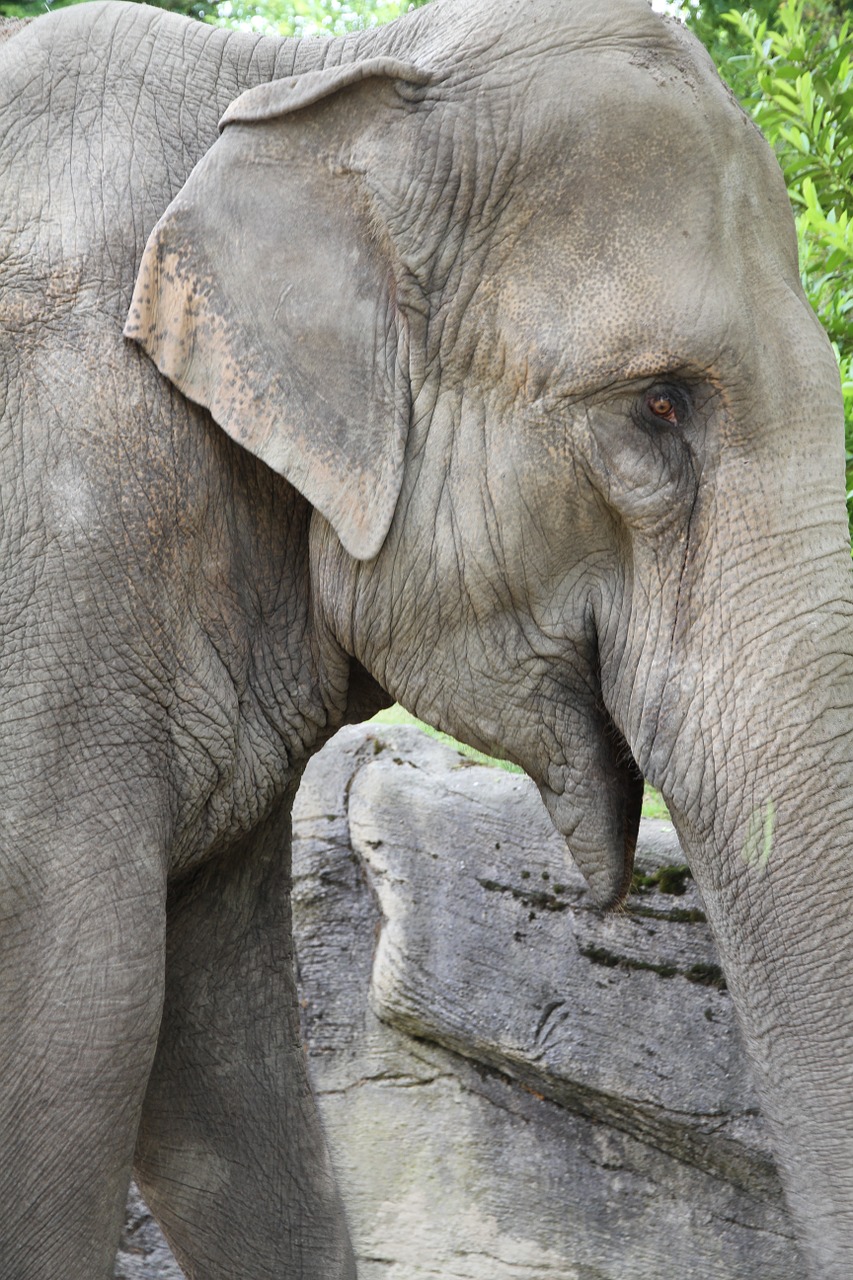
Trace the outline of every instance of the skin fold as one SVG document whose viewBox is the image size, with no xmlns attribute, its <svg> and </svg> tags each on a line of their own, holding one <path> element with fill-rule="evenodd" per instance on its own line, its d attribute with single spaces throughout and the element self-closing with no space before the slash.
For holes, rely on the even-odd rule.
<svg viewBox="0 0 853 1280">
<path fill-rule="evenodd" d="M 306 761 L 339 726 L 397 700 L 431 724 L 525 767 L 603 905 L 618 903 L 628 887 L 644 775 L 664 794 L 708 909 L 811 1276 L 847 1280 L 853 1272 L 853 940 L 849 914 L 853 675 L 841 398 L 833 355 L 801 292 L 791 211 L 775 160 L 692 37 L 636 0 L 439 0 L 388 27 L 335 41 L 280 41 L 210 28 L 146 6 L 92 3 L 47 15 L 0 40 L 0 778 L 0 1274 L 7 1280 L 109 1277 L 131 1168 L 190 1278 L 341 1280 L 356 1267 L 301 1054 L 289 919 L 289 808 Z"/>
</svg>

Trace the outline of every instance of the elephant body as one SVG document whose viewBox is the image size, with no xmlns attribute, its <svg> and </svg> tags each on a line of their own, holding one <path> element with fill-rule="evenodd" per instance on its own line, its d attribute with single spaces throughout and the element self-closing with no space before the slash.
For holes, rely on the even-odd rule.
<svg viewBox="0 0 853 1280">
<path fill-rule="evenodd" d="M 190 1275 L 257 1274 L 350 1275 L 348 1247 L 305 1077 L 291 969 L 288 893 L 289 806 L 307 756 L 343 718 L 348 690 L 336 671 L 330 685 L 312 637 L 308 566 L 309 505 L 289 484 L 232 442 L 163 379 L 121 332 L 146 234 L 217 135 L 217 120 L 242 87 L 294 70 L 297 46 L 227 34 L 135 5 L 112 10 L 95 5 L 34 25 L 5 44 L 0 85 L 19 122 L 3 141 L 3 275 L 0 330 L 3 395 L 3 889 L 3 1037 L 3 1116 L 0 1271 L 5 1277 L 110 1276 L 134 1146 L 140 1179 L 164 1223 L 206 1222 L 190 1244 L 168 1232 Z M 235 1169 L 258 1161 L 279 1191 L 241 1193 Z M 290 1233 L 279 1189 L 294 1178 L 300 1220 Z M 37 748 L 22 750 L 22 725 L 40 721 Z M 9 210 L 19 219 L 9 257 Z M 319 59 L 326 50 L 318 41 L 302 53 Z M 54 1184 L 63 1213 L 41 1189 Z M 263 995 L 245 976 L 265 974 Z M 193 1170 L 209 1161 L 209 1184 Z M 55 176 L 34 182 L 33 166 Z"/>
<path fill-rule="evenodd" d="M 638 1 L 438 1 L 386 28 L 336 41 L 286 41 L 218 30 L 138 5 L 90 3 L 38 19 L 0 43 L 0 552 L 0 777 L 0 1273 L 16 1280 L 108 1276 L 131 1166 L 189 1276 L 340 1280 L 355 1268 L 302 1057 L 289 925 L 289 810 L 305 761 L 340 726 L 398 699 L 426 720 L 527 769 L 601 903 L 618 903 L 628 886 L 644 774 L 664 792 L 709 909 L 808 1260 L 822 1280 L 848 1277 L 853 1255 L 853 1037 L 828 992 L 853 1009 L 853 939 L 845 910 L 853 670 L 839 386 L 831 352 L 800 291 L 790 210 L 778 167 L 693 40 Z"/>
</svg>

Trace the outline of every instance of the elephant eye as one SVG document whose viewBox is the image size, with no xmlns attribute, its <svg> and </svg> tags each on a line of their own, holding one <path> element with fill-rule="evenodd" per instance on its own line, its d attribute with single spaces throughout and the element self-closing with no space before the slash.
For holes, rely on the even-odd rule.
<svg viewBox="0 0 853 1280">
<path fill-rule="evenodd" d="M 647 423 L 654 426 L 659 426 L 666 422 L 675 427 L 682 425 L 686 418 L 688 409 L 686 398 L 674 388 L 665 386 L 652 388 L 643 395 L 640 405 L 641 417 Z"/>
<path fill-rule="evenodd" d="M 662 395 L 654 395 L 646 401 L 651 412 L 655 417 L 671 422 L 675 426 L 678 420 L 675 406 L 672 400 L 668 396 Z"/>
</svg>

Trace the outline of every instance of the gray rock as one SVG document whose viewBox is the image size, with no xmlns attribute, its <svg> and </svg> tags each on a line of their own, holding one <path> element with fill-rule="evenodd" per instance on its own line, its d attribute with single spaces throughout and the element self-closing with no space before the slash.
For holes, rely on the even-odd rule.
<svg viewBox="0 0 853 1280">
<path fill-rule="evenodd" d="M 470 763 L 456 752 L 411 729 L 363 726 L 342 731 L 309 766 L 294 809 L 294 911 L 306 1047 L 353 1234 L 361 1280 L 521 1280 L 775 1280 L 803 1275 L 702 904 L 669 823 L 643 822 L 637 856 L 639 883 L 623 912 L 598 913 L 528 779 Z M 119 1272 L 125 1280 L 172 1280 L 178 1270 Z"/>
<path fill-rule="evenodd" d="M 126 1218 L 114 1272 L 114 1280 L 183 1280 L 183 1273 L 174 1260 L 160 1230 L 142 1199 L 136 1186 L 132 1183 L 127 1205 Z"/>
</svg>

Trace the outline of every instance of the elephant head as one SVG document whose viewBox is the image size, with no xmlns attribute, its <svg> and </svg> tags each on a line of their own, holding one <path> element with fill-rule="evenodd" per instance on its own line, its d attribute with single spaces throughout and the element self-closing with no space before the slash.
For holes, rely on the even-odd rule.
<svg viewBox="0 0 853 1280">
<path fill-rule="evenodd" d="M 431 724 L 525 767 L 602 903 L 617 903 L 628 888 L 643 776 L 663 791 L 708 906 L 814 1275 L 846 1277 L 853 1262 L 853 945 L 844 901 L 851 822 L 851 589 L 843 490 L 841 403 L 833 355 L 801 292 L 791 211 L 776 161 L 690 36 L 637 0 L 468 4 L 436 3 L 351 46 L 355 59 L 247 91 L 225 114 L 220 137 L 158 224 L 147 247 L 127 328 L 175 385 L 311 501 L 314 605 L 328 651 L 356 659 L 388 693 Z M 834 1010 L 841 990 L 847 1026 Z"/>
</svg>

